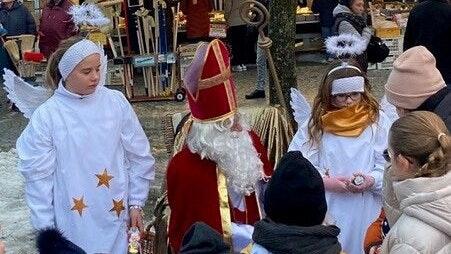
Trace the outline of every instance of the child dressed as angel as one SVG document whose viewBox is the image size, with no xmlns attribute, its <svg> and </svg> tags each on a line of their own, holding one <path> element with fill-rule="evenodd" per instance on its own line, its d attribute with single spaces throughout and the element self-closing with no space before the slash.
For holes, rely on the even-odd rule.
<svg viewBox="0 0 451 254">
<path fill-rule="evenodd" d="M 289 147 L 290 151 L 299 150 L 318 170 L 322 174 L 325 187 L 329 214 L 341 230 L 339 237 L 344 252 L 351 254 L 363 254 L 363 243 L 364 235 L 370 223 L 377 218 L 382 204 L 381 197 L 382 180 L 384 165 L 383 151 L 386 147 L 389 128 L 391 123 L 385 115 L 379 109 L 379 105 L 370 92 L 370 85 L 367 78 L 358 67 L 345 63 L 330 70 L 325 76 L 314 100 L 312 113 L 299 122 L 299 129 L 295 135 Z"/>
<path fill-rule="evenodd" d="M 17 141 L 17 149 L 20 160 L 19 169 L 26 179 L 26 196 L 28 205 L 31 211 L 31 219 L 34 229 L 57 228 L 70 240 L 88 253 L 127 253 L 127 230 L 129 226 L 143 229 L 142 208 L 146 201 L 151 182 L 154 178 L 154 159 L 151 154 L 148 140 L 132 107 L 120 92 L 102 86 L 106 70 L 103 49 L 92 41 L 77 37 L 72 37 L 62 43 L 49 59 L 47 71 L 47 84 L 53 89 L 53 95 L 49 98 L 32 113 L 29 123 Z"/>
</svg>

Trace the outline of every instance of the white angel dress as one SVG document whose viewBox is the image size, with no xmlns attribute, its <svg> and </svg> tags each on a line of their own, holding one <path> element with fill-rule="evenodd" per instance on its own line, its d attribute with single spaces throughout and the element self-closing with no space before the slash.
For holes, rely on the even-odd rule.
<svg viewBox="0 0 451 254">
<path fill-rule="evenodd" d="M 26 199 L 31 211 L 31 221 L 34 228 L 39 230 L 50 227 L 56 227 L 70 240 L 88 253 L 101 253 L 124 254 L 127 250 L 127 225 L 129 218 L 128 209 L 130 205 L 144 206 L 154 175 L 154 159 L 151 154 L 148 140 L 132 107 L 121 92 L 109 89 L 103 86 L 105 79 L 105 68 L 101 75 L 101 83 L 93 94 L 82 96 L 68 92 L 61 83 L 52 96 L 44 88 L 31 86 L 9 71 L 5 73 L 5 83 L 8 96 L 31 120 L 17 141 L 17 150 L 20 160 L 19 169 L 26 181 Z M 26 96 L 35 93 L 34 97 Z"/>
<path fill-rule="evenodd" d="M 310 107 L 298 90 L 292 88 L 292 100 L 291 104 L 295 112 L 295 118 L 298 122 L 299 128 L 289 147 L 289 151 L 300 151 L 317 169 L 324 177 L 326 169 L 331 177 L 340 176 L 351 177 L 354 173 L 359 172 L 374 177 L 375 183 L 371 190 L 361 193 L 338 193 L 326 191 L 326 198 L 328 206 L 328 214 L 335 222 L 341 231 L 338 237 L 344 252 L 350 254 L 359 254 L 364 253 L 363 247 L 364 237 L 369 225 L 378 217 L 382 205 L 381 194 L 383 174 L 385 161 L 382 155 L 387 146 L 388 132 L 392 122 L 381 110 L 378 121 L 367 127 L 359 137 L 342 137 L 325 131 L 318 145 L 311 146 L 308 134 L 308 122 Z"/>
</svg>

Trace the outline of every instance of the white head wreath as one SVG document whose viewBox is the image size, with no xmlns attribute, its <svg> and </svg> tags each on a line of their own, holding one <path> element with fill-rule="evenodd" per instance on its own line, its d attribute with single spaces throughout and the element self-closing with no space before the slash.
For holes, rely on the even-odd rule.
<svg viewBox="0 0 451 254">
<path fill-rule="evenodd" d="M 351 34 L 341 34 L 343 35 L 329 37 L 326 41 L 326 48 L 328 52 L 337 56 L 343 63 L 339 66 L 334 68 L 327 74 L 328 76 L 339 69 L 343 69 L 347 68 L 356 70 L 360 73 L 362 73 L 360 69 L 357 67 L 349 64 L 346 60 L 353 57 L 361 54 L 365 51 L 366 47 L 366 43 L 361 37 Z M 337 79 L 332 82 L 332 86 L 331 93 L 332 95 L 355 92 L 364 92 L 365 79 L 362 75 L 350 77 Z"/>
<path fill-rule="evenodd" d="M 110 20 L 105 16 L 97 5 L 90 3 L 84 3 L 80 5 L 75 5 L 70 8 L 68 12 L 72 17 L 72 19 L 76 26 L 89 25 L 89 26 L 100 27 L 110 24 Z"/>
<path fill-rule="evenodd" d="M 340 59 L 348 58 L 362 54 L 366 49 L 367 46 L 365 40 L 361 37 L 357 35 L 351 34 L 341 34 L 343 35 L 333 36 L 329 37 L 325 42 L 327 52 L 334 55 Z"/>
</svg>

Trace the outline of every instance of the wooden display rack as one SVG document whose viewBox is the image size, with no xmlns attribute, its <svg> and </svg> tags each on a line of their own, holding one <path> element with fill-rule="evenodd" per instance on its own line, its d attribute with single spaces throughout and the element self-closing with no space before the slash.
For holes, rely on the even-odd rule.
<svg viewBox="0 0 451 254">
<path fill-rule="evenodd" d="M 149 71 L 153 73 L 152 69 L 159 65 L 166 62 L 174 65 L 176 64 L 175 57 L 168 55 L 159 55 L 158 61 L 155 61 L 156 57 L 153 55 L 139 55 L 135 56 L 130 56 L 119 58 L 115 58 L 113 61 L 115 65 L 123 65 L 124 85 L 125 95 L 130 102 L 159 101 L 169 101 L 173 100 L 178 101 L 184 101 L 186 93 L 184 89 L 180 87 L 167 87 L 166 89 L 158 87 L 160 84 L 144 84 L 145 94 L 137 94 L 137 90 L 135 84 L 136 79 L 135 72 L 136 74 L 135 68 L 140 68 L 149 74 Z M 150 77 L 157 83 L 153 76 Z M 144 80 L 146 77 L 143 73 Z"/>
<path fill-rule="evenodd" d="M 180 3 L 173 7 L 168 7 L 164 1 L 160 0 L 153 0 L 151 10 L 145 9 L 142 0 L 138 0 L 138 2 L 134 4 L 127 0 L 127 7 L 139 8 L 133 13 L 134 17 L 133 22 L 127 21 L 128 25 L 136 24 L 136 36 L 139 48 L 139 54 L 135 55 L 115 57 L 113 64 L 123 66 L 123 81 L 125 94 L 129 101 L 133 102 L 170 100 L 183 101 L 185 97 L 185 90 L 180 87 L 180 85 L 177 68 L 177 57 L 174 51 L 177 47 L 178 17 L 172 20 L 173 37 L 171 48 L 167 42 L 167 35 L 165 28 L 167 24 L 164 17 L 160 20 L 167 8 L 171 8 L 174 18 L 179 11 Z M 135 69 L 140 69 L 142 73 L 142 79 L 145 93 L 138 94 L 136 73 Z"/>
</svg>

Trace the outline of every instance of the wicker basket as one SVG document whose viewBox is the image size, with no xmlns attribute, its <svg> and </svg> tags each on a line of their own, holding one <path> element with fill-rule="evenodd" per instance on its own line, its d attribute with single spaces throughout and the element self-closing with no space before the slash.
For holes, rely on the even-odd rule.
<svg viewBox="0 0 451 254">
<path fill-rule="evenodd" d="M 152 230 L 151 232 L 152 226 L 150 223 L 146 228 L 145 232 L 142 236 L 141 241 L 141 254 L 153 254 L 154 252 L 155 234 Z"/>
<path fill-rule="evenodd" d="M 167 235 L 168 215 L 169 211 L 166 191 L 157 201 L 154 212 L 153 216 L 153 220 L 147 225 L 144 233 L 141 239 L 141 244 L 142 254 L 168 254 L 168 246 L 167 241 L 168 237 Z"/>
<path fill-rule="evenodd" d="M 153 214 L 153 217 L 151 221 L 146 227 L 145 231 L 141 238 L 141 254 L 166 254 L 170 253 L 168 247 L 168 239 L 167 230 L 170 210 L 168 204 L 166 187 L 166 183 L 164 182 L 161 188 L 161 197 L 157 200 Z M 173 114 L 169 114 L 164 117 L 162 122 L 163 132 L 165 139 L 165 143 L 168 155 L 172 158 L 174 150 L 175 136 L 180 133 L 183 126 L 189 119 L 190 114 L 182 114 L 179 121 L 173 122 Z M 174 124 L 178 125 L 177 126 L 174 132 Z"/>
<path fill-rule="evenodd" d="M 18 70 L 20 77 L 25 78 L 30 78 L 35 77 L 36 71 L 36 64 L 32 62 L 19 61 L 18 66 Z"/>
</svg>

